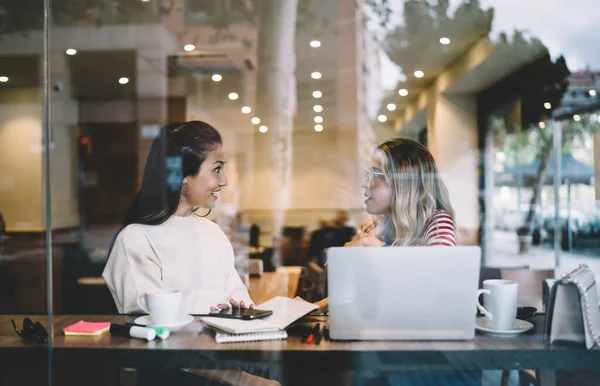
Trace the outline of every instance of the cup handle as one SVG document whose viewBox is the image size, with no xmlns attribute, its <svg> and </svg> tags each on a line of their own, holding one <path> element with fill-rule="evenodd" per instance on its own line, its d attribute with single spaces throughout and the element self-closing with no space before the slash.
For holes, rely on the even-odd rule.
<svg viewBox="0 0 600 386">
<path fill-rule="evenodd" d="M 480 295 L 485 294 L 489 295 L 491 290 L 487 289 L 481 289 L 477 291 L 476 303 L 477 307 L 480 312 L 489 320 L 493 320 L 493 315 L 486 310 L 480 302 L 479 299 L 480 299 Z"/>
<path fill-rule="evenodd" d="M 149 314 L 145 299 L 145 294 L 140 296 L 137 299 L 137 303 L 141 310 L 142 309 L 145 313 Z"/>
</svg>

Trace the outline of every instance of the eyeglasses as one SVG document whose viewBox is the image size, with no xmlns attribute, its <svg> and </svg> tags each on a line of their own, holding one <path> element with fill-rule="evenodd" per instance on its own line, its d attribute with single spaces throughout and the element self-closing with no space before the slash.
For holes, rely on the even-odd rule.
<svg viewBox="0 0 600 386">
<path fill-rule="evenodd" d="M 48 339 L 48 335 L 46 330 L 43 325 L 39 322 L 33 322 L 30 318 L 26 317 L 23 321 L 23 326 L 22 331 L 18 329 L 14 320 L 11 320 L 13 326 L 15 331 L 22 339 L 27 340 L 35 340 L 41 343 L 47 343 Z"/>
<path fill-rule="evenodd" d="M 371 186 L 376 178 L 384 176 L 384 173 L 376 171 L 372 169 L 369 169 L 365 174 L 364 184 L 367 186 Z"/>
</svg>

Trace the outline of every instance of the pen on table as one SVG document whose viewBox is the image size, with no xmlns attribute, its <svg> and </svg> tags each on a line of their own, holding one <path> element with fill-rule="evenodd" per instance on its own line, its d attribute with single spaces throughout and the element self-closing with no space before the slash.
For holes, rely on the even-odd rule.
<svg viewBox="0 0 600 386">
<path fill-rule="evenodd" d="M 306 338 L 304 342 L 305 343 L 309 344 L 313 342 L 315 338 L 315 337 L 319 332 L 320 327 L 320 323 L 317 323 L 313 328 Z"/>
<path fill-rule="evenodd" d="M 322 339 L 323 339 L 326 332 L 327 327 L 324 326 L 319 333 L 315 341 L 316 345 L 318 345 L 320 344 Z"/>
<path fill-rule="evenodd" d="M 156 336 L 160 338 L 162 340 L 168 339 L 170 335 L 170 331 L 168 328 L 162 327 L 155 327 L 150 325 L 146 325 L 128 322 L 126 322 L 125 325 L 142 327 L 149 328 L 153 329 L 156 333 Z"/>
</svg>

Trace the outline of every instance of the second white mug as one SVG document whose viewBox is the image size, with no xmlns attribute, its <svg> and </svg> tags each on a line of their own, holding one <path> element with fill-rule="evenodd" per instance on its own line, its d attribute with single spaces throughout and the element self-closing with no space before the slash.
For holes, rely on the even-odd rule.
<svg viewBox="0 0 600 386">
<path fill-rule="evenodd" d="M 516 320 L 517 304 L 518 286 L 517 282 L 510 280 L 485 280 L 483 283 L 483 289 L 480 289 L 477 294 L 477 307 L 484 315 L 488 321 L 488 325 L 492 329 L 503 331 L 512 329 Z M 484 294 L 484 306 L 479 303 L 479 295 Z"/>
</svg>

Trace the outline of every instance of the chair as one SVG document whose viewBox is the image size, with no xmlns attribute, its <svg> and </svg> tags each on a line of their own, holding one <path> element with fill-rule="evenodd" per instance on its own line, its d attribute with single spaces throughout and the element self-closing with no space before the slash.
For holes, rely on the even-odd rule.
<svg viewBox="0 0 600 386">
<path fill-rule="evenodd" d="M 322 299 L 327 296 L 326 271 L 313 261 L 308 263 L 308 277 L 314 284 L 312 292 L 308 295 L 310 299 L 306 299 L 307 301 L 314 302 Z"/>
</svg>

